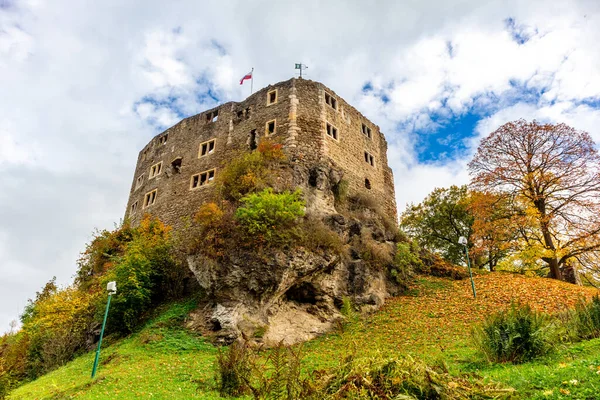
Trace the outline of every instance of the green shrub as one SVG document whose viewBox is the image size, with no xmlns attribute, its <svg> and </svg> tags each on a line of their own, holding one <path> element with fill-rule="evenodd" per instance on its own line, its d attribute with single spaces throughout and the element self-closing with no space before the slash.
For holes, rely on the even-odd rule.
<svg viewBox="0 0 600 400">
<path fill-rule="evenodd" d="M 117 281 L 118 292 L 112 299 L 108 328 L 110 332 L 129 333 L 140 323 L 143 314 L 154 304 L 165 298 L 163 288 L 169 284 L 165 278 L 166 271 L 178 268 L 172 256 L 172 246 L 170 240 L 170 228 L 166 226 L 156 219 L 145 218 L 134 231 L 132 240 L 126 244 L 124 254 L 114 260 L 114 265 L 102 278 L 102 288 L 110 281 Z M 105 295 L 97 305 L 98 314 L 103 314 L 106 302 Z"/>
<path fill-rule="evenodd" d="M 423 264 L 418 254 L 418 249 L 415 242 L 407 243 L 401 242 L 396 244 L 396 252 L 394 256 L 393 267 L 390 272 L 398 284 L 405 283 L 411 275 L 413 270 L 417 269 L 417 270 L 421 269 Z"/>
<path fill-rule="evenodd" d="M 578 339 L 585 339 L 600 338 L 600 297 L 596 294 L 589 303 L 582 300 L 579 301 L 574 310 L 571 312 L 568 324 L 571 325 L 573 332 Z"/>
<path fill-rule="evenodd" d="M 236 202 L 246 195 L 262 189 L 268 186 L 270 177 L 269 170 L 285 160 L 285 156 L 282 150 L 282 146 L 268 141 L 264 141 L 259 144 L 257 151 L 243 154 L 235 158 L 224 167 L 218 175 L 216 183 L 219 193 L 224 200 Z"/>
<path fill-rule="evenodd" d="M 300 189 L 292 193 L 287 191 L 282 193 L 275 193 L 272 189 L 268 188 L 258 193 L 253 193 L 241 199 L 242 203 L 235 213 L 235 217 L 246 236 L 247 242 L 256 245 L 274 246 L 287 244 L 299 235 L 296 228 L 298 218 L 304 215 L 304 203 Z"/>
<path fill-rule="evenodd" d="M 535 312 L 527 305 L 512 304 L 510 308 L 491 315 L 479 326 L 474 329 L 473 334 L 474 341 L 479 350 L 492 362 L 503 362 L 522 363 L 550 353 L 558 339 L 556 319 L 546 314 Z"/>
</svg>

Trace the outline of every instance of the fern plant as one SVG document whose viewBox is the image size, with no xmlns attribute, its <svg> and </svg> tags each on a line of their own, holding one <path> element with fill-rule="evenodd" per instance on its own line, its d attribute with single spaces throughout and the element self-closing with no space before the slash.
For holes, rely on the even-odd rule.
<svg viewBox="0 0 600 400">
<path fill-rule="evenodd" d="M 248 384 L 250 380 L 252 370 L 252 366 L 255 362 L 252 354 L 247 343 L 234 342 L 226 351 L 219 349 L 215 365 L 215 378 L 218 392 L 222 396 L 239 396 L 248 392 Z"/>
<path fill-rule="evenodd" d="M 596 295 L 588 302 L 581 300 L 576 306 L 570 317 L 570 323 L 577 339 L 591 339 L 600 337 L 600 297 Z"/>
<path fill-rule="evenodd" d="M 522 363 L 547 354 L 551 352 L 558 338 L 558 332 L 556 320 L 549 315 L 536 312 L 527 305 L 522 305 L 513 303 L 510 308 L 491 315 L 479 326 L 474 329 L 473 335 L 476 346 L 491 362 L 503 362 Z"/>
</svg>

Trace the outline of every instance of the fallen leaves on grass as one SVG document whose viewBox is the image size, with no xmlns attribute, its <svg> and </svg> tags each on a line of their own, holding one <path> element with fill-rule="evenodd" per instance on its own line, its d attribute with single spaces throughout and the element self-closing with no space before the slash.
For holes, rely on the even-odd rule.
<svg viewBox="0 0 600 400">
<path fill-rule="evenodd" d="M 389 299 L 381 310 L 358 325 L 335 337 L 316 345 L 315 350 L 335 354 L 350 340 L 360 344 L 360 353 L 365 354 L 376 350 L 419 355 L 435 355 L 454 348 L 470 347 L 470 334 L 472 327 L 489 315 L 509 307 L 512 301 L 530 305 L 534 310 L 550 313 L 559 312 L 574 306 L 580 298 L 591 298 L 598 290 L 574 285 L 550 279 L 529 277 L 508 273 L 496 272 L 474 277 L 478 297 L 474 300 L 469 279 L 458 281 L 433 277 L 423 277 L 410 293 L 420 293 L 416 296 L 403 296 Z"/>
</svg>

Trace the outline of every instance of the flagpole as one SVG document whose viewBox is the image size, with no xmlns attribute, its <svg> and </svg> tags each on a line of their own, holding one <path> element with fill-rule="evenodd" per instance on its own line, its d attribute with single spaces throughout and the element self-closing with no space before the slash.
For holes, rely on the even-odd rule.
<svg viewBox="0 0 600 400">
<path fill-rule="evenodd" d="M 254 75 L 253 74 L 254 68 L 252 68 L 251 73 L 251 95 L 253 92 L 253 79 Z"/>
</svg>

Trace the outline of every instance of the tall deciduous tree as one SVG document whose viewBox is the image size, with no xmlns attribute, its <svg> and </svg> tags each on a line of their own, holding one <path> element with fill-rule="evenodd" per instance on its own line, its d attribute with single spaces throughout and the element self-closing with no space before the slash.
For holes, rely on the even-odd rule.
<svg viewBox="0 0 600 400">
<path fill-rule="evenodd" d="M 522 242 L 531 247 L 541 249 L 539 257 L 550 269 L 549 277 L 563 279 L 563 271 L 571 271 L 570 267 L 586 256 L 600 251 L 600 158 L 593 141 L 588 133 L 576 130 L 564 124 L 553 125 L 520 120 L 503 125 L 482 141 L 474 158 L 469 165 L 473 188 L 491 192 L 511 202 L 514 214 L 534 218 L 537 223 L 536 229 L 522 229 Z M 574 276 L 567 276 L 568 280 L 573 281 Z M 515 225 L 515 230 L 521 229 Z"/>
<path fill-rule="evenodd" d="M 408 234 L 416 239 L 421 247 L 438 253 L 447 260 L 456 264 L 464 263 L 463 247 L 457 243 L 460 236 L 470 237 L 474 220 L 467 210 L 468 204 L 467 185 L 459 187 L 454 185 L 449 188 L 437 188 L 429 194 L 425 200 L 417 205 L 411 204 L 401 216 L 401 228 Z"/>
</svg>

